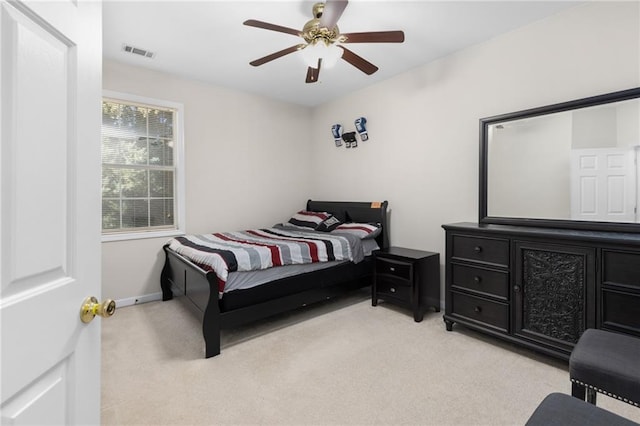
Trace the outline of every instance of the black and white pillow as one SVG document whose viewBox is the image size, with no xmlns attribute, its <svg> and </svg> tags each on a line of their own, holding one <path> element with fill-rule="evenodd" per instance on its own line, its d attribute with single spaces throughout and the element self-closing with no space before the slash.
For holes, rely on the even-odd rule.
<svg viewBox="0 0 640 426">
<path fill-rule="evenodd" d="M 313 230 L 316 230 L 321 223 L 332 217 L 331 213 L 323 212 L 315 212 L 311 211 L 301 210 L 296 213 L 290 218 L 286 224 L 287 226 L 291 226 Z"/>
<path fill-rule="evenodd" d="M 316 227 L 316 231 L 329 232 L 337 228 L 342 222 L 336 217 L 333 215 L 323 221 Z"/>
</svg>

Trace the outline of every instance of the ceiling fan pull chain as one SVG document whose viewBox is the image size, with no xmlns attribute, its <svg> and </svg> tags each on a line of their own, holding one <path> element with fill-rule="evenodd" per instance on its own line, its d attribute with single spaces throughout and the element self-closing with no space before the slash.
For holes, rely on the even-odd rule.
<svg viewBox="0 0 640 426">
<path fill-rule="evenodd" d="M 335 142 L 336 147 L 338 147 L 342 146 L 342 125 L 338 124 L 334 124 L 331 129 Z"/>
<path fill-rule="evenodd" d="M 355 120 L 355 125 L 356 129 L 360 136 L 361 141 L 367 141 L 368 139 L 368 133 L 365 126 L 367 121 L 365 117 L 360 117 Z"/>
</svg>

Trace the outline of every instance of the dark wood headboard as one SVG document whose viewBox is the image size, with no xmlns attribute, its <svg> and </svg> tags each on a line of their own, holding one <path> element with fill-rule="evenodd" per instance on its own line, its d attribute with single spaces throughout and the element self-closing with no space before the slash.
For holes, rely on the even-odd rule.
<svg viewBox="0 0 640 426">
<path fill-rule="evenodd" d="M 380 235 L 375 238 L 381 248 L 389 248 L 389 225 L 387 215 L 388 202 L 386 200 L 381 202 L 354 202 L 332 201 L 322 201 L 308 200 L 306 209 L 310 211 L 321 211 L 331 213 L 343 222 L 378 223 L 382 225 L 382 231 Z"/>
</svg>

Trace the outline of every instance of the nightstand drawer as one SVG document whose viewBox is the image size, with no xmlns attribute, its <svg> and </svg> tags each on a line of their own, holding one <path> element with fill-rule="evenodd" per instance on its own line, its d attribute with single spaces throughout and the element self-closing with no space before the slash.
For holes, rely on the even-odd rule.
<svg viewBox="0 0 640 426">
<path fill-rule="evenodd" d="M 504 332 L 508 332 L 509 318 L 509 309 L 507 304 L 497 302 L 493 302 L 485 299 L 455 292 L 452 292 L 452 315 L 463 318 L 481 322 L 497 328 Z"/>
<path fill-rule="evenodd" d="M 381 258 L 376 258 L 376 274 L 388 275 L 400 278 L 400 279 L 410 281 L 412 280 L 412 265 L 408 263 L 404 262 L 396 261 L 391 259 Z"/>
<path fill-rule="evenodd" d="M 452 241 L 453 245 L 453 258 L 478 262 L 488 263 L 507 268 L 509 263 L 509 240 L 487 238 L 470 236 L 453 235 Z"/>
<path fill-rule="evenodd" d="M 507 272 L 490 270 L 486 269 L 456 264 L 452 266 L 451 287 L 485 294 L 502 299 L 507 300 L 509 295 L 509 276 Z"/>
<path fill-rule="evenodd" d="M 384 297 L 384 295 L 390 296 L 394 298 L 402 300 L 403 302 L 410 303 L 411 297 L 412 286 L 408 283 L 400 280 L 386 279 L 382 277 L 378 276 L 376 280 L 376 288 L 378 295 Z"/>
</svg>

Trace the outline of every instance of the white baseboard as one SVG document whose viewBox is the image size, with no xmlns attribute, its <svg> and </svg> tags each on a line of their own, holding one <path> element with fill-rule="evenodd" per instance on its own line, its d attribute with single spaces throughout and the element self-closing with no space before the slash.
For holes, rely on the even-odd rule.
<svg viewBox="0 0 640 426">
<path fill-rule="evenodd" d="M 124 307 L 153 301 L 157 301 L 162 299 L 162 293 L 160 292 L 134 297 L 119 299 L 115 301 L 117 307 Z"/>
</svg>

